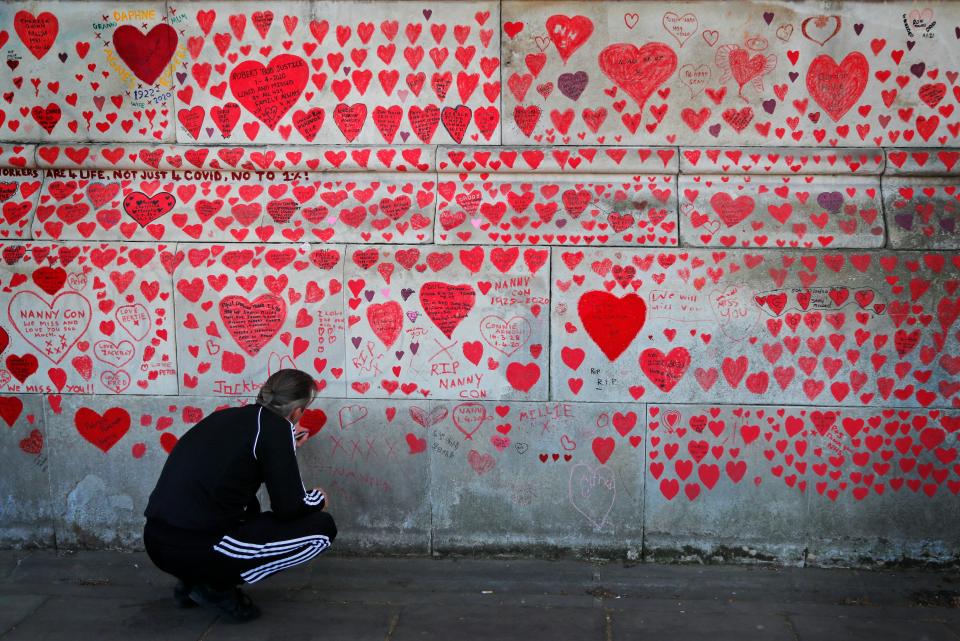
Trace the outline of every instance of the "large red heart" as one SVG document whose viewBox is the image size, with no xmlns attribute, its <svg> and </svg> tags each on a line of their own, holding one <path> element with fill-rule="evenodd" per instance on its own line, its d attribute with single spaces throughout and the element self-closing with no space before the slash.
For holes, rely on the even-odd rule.
<svg viewBox="0 0 960 641">
<path fill-rule="evenodd" d="M 131 70 L 135 76 L 148 85 L 153 85 L 166 68 L 177 48 L 178 38 L 176 30 L 168 24 L 157 24 L 146 35 L 132 25 L 124 25 L 117 28 L 113 35 L 113 43 L 117 54 Z"/>
<path fill-rule="evenodd" d="M 89 300 L 77 292 L 63 292 L 48 302 L 32 291 L 20 291 L 11 298 L 8 308 L 8 318 L 15 328 L 34 349 L 55 363 L 60 363 L 85 332 L 91 321 L 92 310 Z"/>
<path fill-rule="evenodd" d="M 82 406 L 77 412 L 74 419 L 76 428 L 83 438 L 106 453 L 126 434 L 132 422 L 129 414 L 124 408 L 110 408 L 102 415 L 91 409 Z"/>
<path fill-rule="evenodd" d="M 628 347 L 644 324 L 647 310 L 644 300 L 636 294 L 630 293 L 621 298 L 604 291 L 593 291 L 583 294 L 578 303 L 578 313 L 585 329 L 592 340 L 596 343 L 611 362 L 615 361 Z"/>
<path fill-rule="evenodd" d="M 733 198 L 728 194 L 724 192 L 718 192 L 713 195 L 710 200 L 711 206 L 727 227 L 731 227 L 739 223 L 747 217 L 753 212 L 755 205 L 754 199 L 751 196 L 743 195 Z"/>
<path fill-rule="evenodd" d="M 239 346 L 251 356 L 255 356 L 277 333 L 284 323 L 286 316 L 286 303 L 281 297 L 265 294 L 251 301 L 239 295 L 227 296 L 220 301 L 219 308 L 222 321 L 230 334 Z"/>
<path fill-rule="evenodd" d="M 603 73 L 635 100 L 642 111 L 648 97 L 675 72 L 677 65 L 677 55 L 666 43 L 652 42 L 638 48 L 628 43 L 618 43 L 610 45 L 600 52 L 598 62 Z"/>
<path fill-rule="evenodd" d="M 13 427 L 23 411 L 23 403 L 20 398 L 13 396 L 8 397 L 0 397 L 0 417 L 6 422 L 9 427 Z"/>
<path fill-rule="evenodd" d="M 593 23 L 588 17 L 578 15 L 571 17 L 563 15 L 553 15 L 547 19 L 546 24 L 547 32 L 556 47 L 559 54 L 564 63 L 589 39 L 593 32 Z"/>
<path fill-rule="evenodd" d="M 289 54 L 281 54 L 272 59 L 266 66 L 255 60 L 244 61 L 234 68 L 229 79 L 231 92 L 240 104 L 272 130 L 299 99 L 308 81 L 309 71 L 307 64 L 302 58 Z"/>
<path fill-rule="evenodd" d="M 58 19 L 49 12 L 43 12 L 36 16 L 27 11 L 18 11 L 14 18 L 14 28 L 23 43 L 37 59 L 41 59 L 51 48 L 58 33 Z"/>
<path fill-rule="evenodd" d="M 836 123 L 851 108 L 855 105 L 865 90 L 869 77 L 869 62 L 860 52 L 852 52 L 838 65 L 832 57 L 826 54 L 822 54 L 814 59 L 808 69 L 806 77 L 806 85 L 811 96 L 829 115 Z"/>
<path fill-rule="evenodd" d="M 676 347 L 666 354 L 656 348 L 647 348 L 641 354 L 639 362 L 642 370 L 647 376 L 662 392 L 667 393 L 676 385 L 686 372 L 690 364 L 691 358 L 687 349 L 683 347 Z"/>
<path fill-rule="evenodd" d="M 367 309 L 367 319 L 373 332 L 383 343 L 388 348 L 392 346 L 401 332 L 403 320 L 403 312 L 400 304 L 395 301 L 391 301 L 383 304 L 372 304 Z"/>
<path fill-rule="evenodd" d="M 361 103 L 357 103 L 353 105 L 348 105 L 344 103 L 339 103 L 333 112 L 334 121 L 348 142 L 352 142 L 359 134 L 365 121 L 367 114 L 367 109 L 365 104 Z"/>
<path fill-rule="evenodd" d="M 427 282 L 420 288 L 419 299 L 426 314 L 448 339 L 452 337 L 452 333 L 472 309 L 475 301 L 475 292 L 471 285 L 465 284 L 455 285 L 439 282 Z"/>
<path fill-rule="evenodd" d="M 126 213 L 142 227 L 152 222 L 172 210 L 175 205 L 176 201 L 172 194 L 165 192 L 161 192 L 152 197 L 140 192 L 132 192 L 123 200 L 123 207 Z"/>
</svg>

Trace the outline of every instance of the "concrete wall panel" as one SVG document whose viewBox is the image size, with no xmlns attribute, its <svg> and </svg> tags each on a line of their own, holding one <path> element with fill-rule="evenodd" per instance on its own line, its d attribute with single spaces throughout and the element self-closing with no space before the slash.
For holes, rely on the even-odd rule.
<svg viewBox="0 0 960 641">
<path fill-rule="evenodd" d="M 167 456 L 181 435 L 208 413 L 237 401 L 220 398 L 179 398 L 127 397 L 63 395 L 46 408 L 48 425 L 50 486 L 57 543 L 69 547 L 116 547 L 142 550 L 143 513 Z"/>
<path fill-rule="evenodd" d="M 439 195 L 437 240 L 441 243 L 547 244 L 568 245 L 675 245 L 677 241 L 675 170 L 677 162 L 675 149 L 625 149 L 569 148 L 559 152 L 544 148 L 501 149 L 496 159 L 488 152 L 453 149 L 441 149 L 437 190 Z M 650 167 L 650 173 L 639 174 L 638 164 Z M 521 166 L 535 175 L 516 173 Z"/>
<path fill-rule="evenodd" d="M 335 545 L 337 549 L 380 554 L 387 550 L 396 552 L 428 554 L 431 549 L 431 431 L 432 404 L 428 401 L 323 399 L 311 405 L 305 424 L 313 434 L 298 451 L 301 474 L 308 489 L 313 485 L 322 487 L 330 497 L 328 510 L 335 519 L 339 533 Z"/>
<path fill-rule="evenodd" d="M 254 2 L 231 2 L 209 10 L 209 3 L 177 2 L 169 4 L 170 22 L 183 29 L 191 49 L 178 92 L 177 137 L 181 143 L 218 143 L 437 144 L 497 144 L 500 140 L 499 6 L 495 3 L 432 2 L 427 6 L 410 2 L 316 2 L 280 2 L 267 9 Z"/>
<path fill-rule="evenodd" d="M 24 156 L 5 156 L 0 150 L 0 215 L 0 238 L 7 240 L 26 240 L 30 238 L 30 230 L 36 213 L 42 182 L 41 172 L 35 168 L 23 165 L 18 167 L 14 163 L 17 157 L 24 160 L 28 157 L 32 158 L 32 153 L 28 153 Z"/>
<path fill-rule="evenodd" d="M 899 145 L 914 146 L 949 145 L 960 132 L 953 122 L 947 83 L 931 71 L 937 59 L 944 68 L 957 69 L 958 53 L 940 45 L 954 36 L 945 26 L 957 23 L 958 9 L 953 3 L 935 3 L 923 9 L 889 4 L 845 3 L 842 11 L 813 3 L 766 5 L 744 2 L 686 2 L 677 8 L 646 1 L 627 6 L 618 3 L 536 2 L 517 0 L 503 4 L 504 144 L 619 144 L 863 146 Z"/>
<path fill-rule="evenodd" d="M 960 249 L 960 180 L 956 177 L 903 178 L 892 176 L 883 179 L 883 194 L 891 247 L 899 249 L 911 249 L 928 248 L 942 250 Z"/>
<path fill-rule="evenodd" d="M 0 547 L 51 547 L 54 543 L 51 498 L 48 476 L 50 464 L 49 457 L 48 432 L 44 418 L 43 406 L 45 399 L 39 395 L 0 395 L 0 450 L 4 463 L 4 472 L 0 478 Z"/>
<path fill-rule="evenodd" d="M 0 2 L 0 306 L 0 424 L 13 477 L 0 483 L 15 505 L 0 508 L 0 543 L 137 546 L 144 495 L 177 431 L 222 403 L 250 402 L 270 372 L 294 366 L 314 374 L 322 390 L 308 421 L 315 434 L 301 454 L 306 482 L 328 487 L 345 551 L 595 553 L 637 559 L 777 561 L 813 565 L 956 561 L 957 471 L 953 442 L 960 399 L 960 263 L 958 240 L 960 4 L 693 1 L 667 7 L 653 2 L 288 0 L 275 3 L 135 0 L 119 7 L 95 0 Z"/>
<path fill-rule="evenodd" d="M 843 405 L 949 406 L 958 404 L 955 359 L 960 340 L 955 328 L 960 257 L 950 253 L 828 253 L 679 250 L 651 251 L 596 249 L 553 253 L 552 392 L 555 398 L 654 401 L 677 399 L 743 403 L 772 394 L 787 403 L 804 404 L 827 400 Z"/>
<path fill-rule="evenodd" d="M 549 250 L 528 247 L 488 248 L 480 246 L 458 249 L 382 246 L 378 247 L 348 246 L 345 266 L 347 331 L 347 373 L 350 397 L 398 397 L 452 399 L 547 399 L 549 364 L 548 324 L 549 304 Z"/>
<path fill-rule="evenodd" d="M 960 419 L 956 412 L 890 409 L 878 412 L 861 408 L 652 404 L 648 408 L 648 449 L 645 550 L 651 559 L 712 559 L 816 565 L 882 563 L 917 557 L 941 562 L 955 557 L 959 543 L 953 529 L 943 527 L 943 521 L 955 518 L 960 481 L 954 468 Z"/>
<path fill-rule="evenodd" d="M 643 534 L 643 508 L 644 414 L 642 405 L 566 403 L 505 403 L 471 401 L 434 403 L 430 416 L 432 478 L 431 499 L 433 504 L 434 548 L 440 552 L 515 552 L 546 546 L 559 551 L 600 552 L 637 558 Z"/>
<path fill-rule="evenodd" d="M 177 314 L 176 328 L 181 394 L 198 395 L 254 396 L 271 372 L 295 366 L 311 373 L 318 381 L 322 396 L 344 396 L 343 257 L 344 247 L 282 244 L 260 245 L 237 244 L 196 247 L 185 244 L 178 245 L 174 277 Z"/>
<path fill-rule="evenodd" d="M 885 235 L 879 176 L 791 176 L 683 175 L 679 182 L 681 232 L 688 246 L 737 247 L 785 247 L 814 249 L 852 247 L 876 248 L 884 245 Z"/>
<path fill-rule="evenodd" d="M 11 393 L 136 394 L 148 391 L 159 394 L 177 393 L 171 285 L 167 268 L 174 248 L 157 244 L 124 245 L 103 243 L 91 244 L 8 243 L 2 246 L 0 306 L 6 310 L 0 325 L 4 369 L 0 373 L 3 390 Z"/>
<path fill-rule="evenodd" d="M 8 2 L 0 5 L 0 32 L 4 33 L 2 45 L 6 64 L 0 66 L 0 86 L 6 94 L 0 108 L 2 139 L 10 141 L 173 141 L 175 69 L 187 55 L 186 42 L 167 21 L 164 2 L 131 2 L 125 3 L 48 1 L 19 3 Z"/>
</svg>

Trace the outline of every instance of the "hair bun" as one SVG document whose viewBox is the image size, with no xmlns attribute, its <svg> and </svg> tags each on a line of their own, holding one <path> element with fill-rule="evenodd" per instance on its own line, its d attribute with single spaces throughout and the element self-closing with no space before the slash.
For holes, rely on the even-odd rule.
<svg viewBox="0 0 960 641">
<path fill-rule="evenodd" d="M 262 388 L 260 392 L 260 396 L 265 403 L 268 404 L 272 403 L 274 396 L 273 392 L 269 389 Z"/>
</svg>

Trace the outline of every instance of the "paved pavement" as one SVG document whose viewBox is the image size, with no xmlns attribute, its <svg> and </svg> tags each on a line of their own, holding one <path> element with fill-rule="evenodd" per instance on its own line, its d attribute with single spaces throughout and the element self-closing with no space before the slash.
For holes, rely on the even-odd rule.
<svg viewBox="0 0 960 641">
<path fill-rule="evenodd" d="M 871 571 L 720 566 L 593 563 L 584 561 L 355 558 L 328 556 L 250 587 L 248 592 L 265 612 L 260 620 L 241 625 L 226 623 L 200 609 L 178 610 L 172 604 L 172 579 L 156 570 L 143 553 L 99 552 L 0 551 L 0 641 L 239 640 L 397 641 L 435 639 L 445 641 L 635 640 L 784 641 L 960 641 L 960 572 L 915 570 Z"/>
</svg>

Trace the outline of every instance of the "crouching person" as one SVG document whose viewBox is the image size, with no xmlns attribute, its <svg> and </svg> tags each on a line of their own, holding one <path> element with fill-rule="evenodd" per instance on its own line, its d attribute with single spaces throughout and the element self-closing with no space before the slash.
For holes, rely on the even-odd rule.
<svg viewBox="0 0 960 641">
<path fill-rule="evenodd" d="M 325 511 L 326 497 L 320 487 L 307 492 L 301 479 L 295 452 L 309 434 L 297 424 L 317 392 L 312 376 L 298 370 L 286 369 L 269 376 L 254 404 L 215 411 L 186 432 L 170 453 L 145 511 L 144 547 L 157 568 L 179 579 L 173 593 L 179 607 L 202 606 L 238 623 L 258 618 L 260 610 L 238 586 L 243 583 L 253 584 L 280 571 L 308 561 L 329 548 L 337 533 L 333 518 Z M 265 483 L 270 499 L 271 511 L 261 512 L 255 493 Z"/>
</svg>

